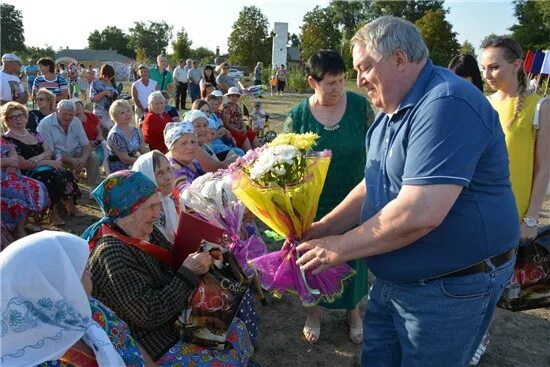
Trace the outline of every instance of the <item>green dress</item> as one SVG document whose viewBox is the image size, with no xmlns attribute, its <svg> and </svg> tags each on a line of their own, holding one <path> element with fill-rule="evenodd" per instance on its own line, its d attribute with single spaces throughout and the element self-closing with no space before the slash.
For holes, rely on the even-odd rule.
<svg viewBox="0 0 550 367">
<path fill-rule="evenodd" d="M 315 118 L 310 111 L 308 97 L 290 111 L 284 124 L 283 131 L 298 133 L 313 132 L 320 136 L 314 150 L 330 149 L 332 153 L 332 158 L 323 190 L 319 202 L 316 220 L 320 219 L 337 206 L 358 183 L 364 179 L 365 159 L 366 159 L 365 140 L 367 130 L 374 118 L 374 114 L 365 98 L 352 92 L 346 92 L 347 100 L 346 110 L 336 129 L 327 130 Z M 356 271 L 356 275 L 348 282 L 341 298 L 332 303 L 324 303 L 320 306 L 331 309 L 353 309 L 368 291 L 367 274 L 367 269 L 363 260 L 359 259 L 347 263 Z M 359 217 L 356 221 L 359 225 Z"/>
</svg>

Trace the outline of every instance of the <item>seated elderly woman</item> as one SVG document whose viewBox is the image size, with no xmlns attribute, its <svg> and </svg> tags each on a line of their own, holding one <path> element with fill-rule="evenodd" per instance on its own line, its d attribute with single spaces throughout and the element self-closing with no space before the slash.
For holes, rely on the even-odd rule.
<svg viewBox="0 0 550 367">
<path fill-rule="evenodd" d="M 136 127 L 130 125 L 133 121 L 133 114 L 132 109 L 128 101 L 124 100 L 117 100 L 110 105 L 109 113 L 115 124 L 111 129 L 107 137 L 107 144 L 109 148 L 109 153 L 107 159 L 110 173 L 121 170 L 128 169 L 136 160 L 139 155 L 148 151 L 148 150 Z"/>
<path fill-rule="evenodd" d="M 246 366 L 248 359 L 253 351 L 246 327 L 238 320 L 232 323 L 227 340 L 232 343 L 232 348 L 225 350 L 212 350 L 183 343 L 180 335 L 174 327 L 175 321 L 186 307 L 188 299 L 198 284 L 199 276 L 207 272 L 211 263 L 211 257 L 206 253 L 192 253 L 184 261 L 180 268 L 174 271 L 171 265 L 172 245 L 153 224 L 160 218 L 161 202 L 155 184 L 140 172 L 120 171 L 108 176 L 93 193 L 105 216 L 86 230 L 82 237 L 89 241 L 92 251 L 89 262 L 93 283 L 92 295 L 109 307 L 128 323 L 135 338 L 157 363 L 168 365 L 223 366 Z"/>
<path fill-rule="evenodd" d="M 0 306 L 1 316 L 9 315 L 9 322 L 2 321 L 2 332 L 0 341 L 2 346 L 0 363 L 6 366 L 86 366 L 115 367 L 153 365 L 146 355 L 144 359 L 126 324 L 118 319 L 109 309 L 94 298 L 89 298 L 92 288 L 89 274 L 85 269 L 89 254 L 88 245 L 84 240 L 74 235 L 62 232 L 42 231 L 17 241 L 0 254 L 0 271 L 2 275 L 1 289 L 2 299 Z"/>
<path fill-rule="evenodd" d="M 238 147 L 246 151 L 251 148 L 255 148 L 261 145 L 254 131 L 245 125 L 241 108 L 239 104 L 241 93 L 239 89 L 235 87 L 231 87 L 225 95 L 227 98 L 227 103 L 224 104 L 222 111 L 222 119 L 225 128 L 229 130 L 236 141 Z"/>
<path fill-rule="evenodd" d="M 3 106 L 0 112 L 0 119 L 4 127 L 9 129 L 3 137 L 14 146 L 17 153 L 21 158 L 19 164 L 23 174 L 41 182 L 46 186 L 51 203 L 50 214 L 52 222 L 56 225 L 61 225 L 65 224 L 58 211 L 58 203 L 63 205 L 67 208 L 67 212 L 81 217 L 82 213 L 76 206 L 76 200 L 80 198 L 81 194 L 73 174 L 63 166 L 61 161 L 53 159 L 53 152 L 39 133 L 30 133 L 26 130 L 21 118 L 13 120 L 8 117 L 22 115 L 26 120 L 27 110 L 23 105 L 16 102 L 10 102 Z"/>
<path fill-rule="evenodd" d="M 164 133 L 165 144 L 169 148 L 168 159 L 175 176 L 175 185 L 178 190 L 182 190 L 193 182 L 198 177 L 206 173 L 196 159 L 196 156 L 200 149 L 197 138 L 193 126 L 190 122 L 185 121 L 181 123 L 171 123 L 166 125 Z"/>
<path fill-rule="evenodd" d="M 179 190 L 175 190 L 175 180 L 174 171 L 168 159 L 158 150 L 154 150 L 139 157 L 133 165 L 133 171 L 140 172 L 149 178 L 158 187 L 162 206 L 159 220 L 154 224 L 170 242 L 173 243 L 179 220 Z"/>
<path fill-rule="evenodd" d="M 195 158 L 201 166 L 206 172 L 213 172 L 219 169 L 225 169 L 239 157 L 233 152 L 229 152 L 223 161 L 220 161 L 213 150 L 207 145 L 210 140 L 210 135 L 208 119 L 204 112 L 197 110 L 192 110 L 185 114 L 184 119 L 192 123 L 196 136 L 197 134 L 198 143 L 201 148 L 196 153 Z"/>
<path fill-rule="evenodd" d="M 172 122 L 172 117 L 165 111 L 166 101 L 161 91 L 155 91 L 149 95 L 148 102 L 148 111 L 144 116 L 144 120 L 142 124 L 142 128 L 144 140 L 149 146 L 150 150 L 159 150 L 164 154 L 168 152 L 168 150 L 164 143 L 163 134 L 164 128 L 168 123 Z"/>
<path fill-rule="evenodd" d="M 13 146 L 6 140 L 0 136 L 0 150 L 1 154 L 0 165 L 1 223 L 10 231 L 14 231 L 15 240 L 26 236 L 25 228 L 27 216 L 30 212 L 39 213 L 46 210 L 50 203 L 46 188 L 41 182 L 22 175 L 19 170 L 19 159 Z M 7 116 L 10 121 L 19 120 L 22 125 L 26 122 L 23 113 L 14 113 Z M 8 243 L 3 243 L 4 248 Z"/>
</svg>

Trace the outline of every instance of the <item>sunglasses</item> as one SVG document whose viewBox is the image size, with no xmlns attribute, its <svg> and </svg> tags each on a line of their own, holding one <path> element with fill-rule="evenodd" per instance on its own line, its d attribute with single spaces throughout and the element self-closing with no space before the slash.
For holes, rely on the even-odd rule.
<svg viewBox="0 0 550 367">
<path fill-rule="evenodd" d="M 47 101 L 48 99 L 43 97 L 40 97 L 36 98 L 36 101 Z"/>
<path fill-rule="evenodd" d="M 522 55 L 520 51 L 515 47 L 514 46 L 512 40 L 508 37 L 496 36 L 498 37 L 491 38 L 486 40 L 482 43 L 481 48 L 484 49 L 490 47 L 499 47 L 506 48 L 512 51 L 517 58 L 522 58 Z"/>
</svg>

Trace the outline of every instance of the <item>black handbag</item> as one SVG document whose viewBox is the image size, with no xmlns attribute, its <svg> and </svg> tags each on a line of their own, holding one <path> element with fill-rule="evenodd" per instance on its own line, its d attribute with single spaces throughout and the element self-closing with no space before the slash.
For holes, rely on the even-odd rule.
<svg viewBox="0 0 550 367">
<path fill-rule="evenodd" d="M 218 245 L 207 242 L 203 242 L 199 251 L 208 251 L 214 259 L 209 271 L 201 277 L 200 281 L 189 299 L 188 306 L 176 322 L 176 328 L 182 336 L 184 341 L 194 344 L 205 346 L 210 348 L 223 349 L 229 347 L 229 343 L 226 343 L 227 332 L 240 306 L 242 300 L 250 285 L 250 281 L 230 251 Z"/>
<path fill-rule="evenodd" d="M 498 304 L 499 307 L 512 311 L 519 311 L 546 307 L 550 306 L 550 224 L 542 227 L 539 227 L 537 237 L 528 244 L 518 247 L 516 262 L 514 269 L 514 274 L 511 282 L 505 290 Z"/>
</svg>

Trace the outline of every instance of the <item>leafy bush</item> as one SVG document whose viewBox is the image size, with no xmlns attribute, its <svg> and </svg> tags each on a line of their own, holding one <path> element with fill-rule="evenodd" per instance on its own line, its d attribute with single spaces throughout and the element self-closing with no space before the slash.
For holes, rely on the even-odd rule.
<svg viewBox="0 0 550 367">
<path fill-rule="evenodd" d="M 310 89 L 307 79 L 308 79 L 307 73 L 303 70 L 299 68 L 290 68 L 287 77 L 287 84 L 288 88 L 294 92 L 299 93 L 304 93 Z"/>
</svg>

